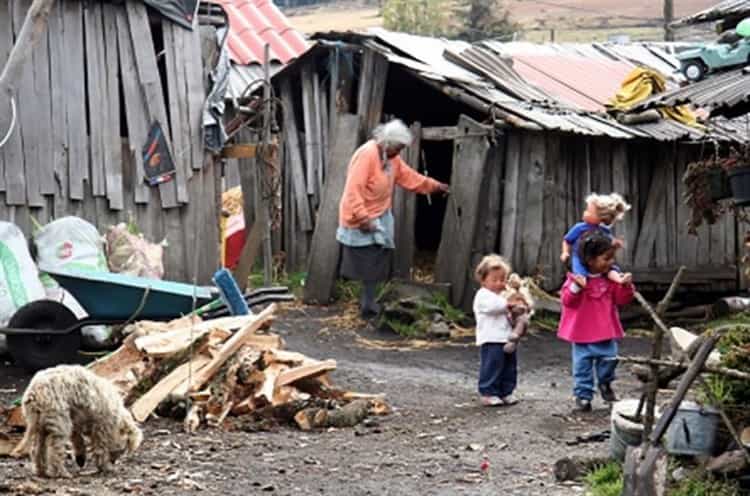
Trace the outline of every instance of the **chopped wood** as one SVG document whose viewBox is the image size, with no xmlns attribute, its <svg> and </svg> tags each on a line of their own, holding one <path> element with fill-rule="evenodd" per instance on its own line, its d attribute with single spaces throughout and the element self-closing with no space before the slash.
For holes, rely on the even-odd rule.
<svg viewBox="0 0 750 496">
<path fill-rule="evenodd" d="M 294 420 L 299 428 L 304 431 L 309 431 L 315 428 L 324 426 L 327 416 L 326 411 L 318 408 L 307 409 L 301 410 L 294 415 Z"/>
<path fill-rule="evenodd" d="M 188 380 L 191 373 L 197 373 L 210 362 L 211 358 L 201 354 L 190 361 L 179 366 L 138 399 L 131 407 L 131 412 L 134 418 L 139 422 L 144 422 L 148 417 L 156 408 L 162 400 L 168 396 L 172 391 L 185 381 Z"/>
<path fill-rule="evenodd" d="M 243 339 L 242 344 L 251 346 L 260 349 L 279 350 L 285 346 L 284 340 L 280 336 L 273 334 L 252 334 L 247 336 Z"/>
<path fill-rule="evenodd" d="M 2 433 L 0 433 L 0 457 L 5 456 L 10 456 L 11 454 L 22 439 L 22 435 L 13 435 Z"/>
<path fill-rule="evenodd" d="M 113 353 L 105 357 L 101 358 L 89 365 L 90 369 L 99 376 L 109 379 L 120 391 L 124 396 L 135 387 L 150 365 L 143 355 L 136 349 L 134 342 L 136 337 L 135 334 L 131 334 L 124 340 L 122 345 Z"/>
<path fill-rule="evenodd" d="M 288 368 L 286 365 L 275 363 L 270 365 L 265 369 L 263 371 L 265 377 L 262 385 L 254 397 L 255 398 L 264 404 L 272 404 L 278 378 L 281 373 Z"/>
<path fill-rule="evenodd" d="M 11 408 L 6 421 L 6 425 L 13 428 L 25 428 L 26 424 L 22 408 L 21 406 L 16 406 Z"/>
<path fill-rule="evenodd" d="M 658 360 L 641 357 L 618 356 L 617 360 L 622 362 L 649 365 L 655 365 L 682 370 L 688 369 L 689 363 L 666 360 Z M 750 373 L 734 369 L 709 365 L 705 364 L 701 371 L 719 374 L 738 379 L 745 380 L 750 380 Z M 660 378 L 662 377 L 660 373 Z"/>
<path fill-rule="evenodd" d="M 735 449 L 737 450 L 728 451 L 723 453 L 719 456 L 713 458 L 707 463 L 706 468 L 709 472 L 724 474 L 729 474 L 742 471 L 749 466 L 743 449 Z"/>
<path fill-rule="evenodd" d="M 221 329 L 227 332 L 227 337 L 232 334 L 228 331 L 246 326 L 253 321 L 254 315 L 219 318 L 166 330 L 161 330 L 135 339 L 135 348 L 149 355 L 158 357 L 165 356 L 178 352 L 185 348 L 201 334 L 208 332 L 213 329 Z"/>
<path fill-rule="evenodd" d="M 198 373 L 190 390 L 193 391 L 197 390 L 201 387 L 216 373 L 223 363 L 245 343 L 247 338 L 251 336 L 272 317 L 277 308 L 276 304 L 272 304 L 265 309 L 249 324 L 244 327 L 235 334 L 226 342 L 217 355 L 212 360 L 209 364 Z"/>
<path fill-rule="evenodd" d="M 194 403 L 191 407 L 186 416 L 184 420 L 184 428 L 185 432 L 192 433 L 196 431 L 200 427 L 201 423 L 202 411 L 203 407 L 201 403 Z"/>
<path fill-rule="evenodd" d="M 278 378 L 276 382 L 276 386 L 279 387 L 291 384 L 301 379 L 318 375 L 336 369 L 336 360 L 326 360 L 324 361 L 301 366 L 283 372 Z"/>
<path fill-rule="evenodd" d="M 274 392 L 272 404 L 274 407 L 294 401 L 304 401 L 310 399 L 310 394 L 302 392 L 296 388 L 291 386 L 277 386 L 276 391 Z"/>
</svg>

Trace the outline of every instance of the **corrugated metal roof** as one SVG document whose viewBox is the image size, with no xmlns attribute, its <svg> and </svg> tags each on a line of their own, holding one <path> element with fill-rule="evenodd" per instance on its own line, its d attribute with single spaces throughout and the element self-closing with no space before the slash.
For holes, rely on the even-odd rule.
<svg viewBox="0 0 750 496">
<path fill-rule="evenodd" d="M 729 17 L 737 17 L 750 15 L 750 0 L 726 0 L 714 6 L 687 17 L 680 19 L 671 25 L 675 26 L 695 24 L 714 21 Z"/>
<path fill-rule="evenodd" d="M 236 99 L 241 97 L 250 84 L 264 78 L 264 71 L 262 65 L 257 64 L 253 64 L 245 66 L 243 65 L 233 64 L 230 71 L 230 75 L 227 89 L 226 98 L 231 99 Z M 271 77 L 282 68 L 282 64 L 275 62 L 270 64 L 269 69 Z"/>
<path fill-rule="evenodd" d="M 706 131 L 669 120 L 637 125 L 623 125 L 604 112 L 604 104 L 615 95 L 626 75 L 637 65 L 658 69 L 672 70 L 679 65 L 672 55 L 674 46 L 667 44 L 636 44 L 632 45 L 592 44 L 537 45 L 526 43 L 481 42 L 477 45 L 373 29 L 366 34 L 350 33 L 329 33 L 315 37 L 363 44 L 381 52 L 393 64 L 398 65 L 427 80 L 440 83 L 445 94 L 462 93 L 486 103 L 488 111 L 498 110 L 496 116 L 512 125 L 536 129 L 548 129 L 587 135 L 627 139 L 641 138 L 668 141 L 687 139 L 696 140 L 706 137 Z M 718 123 L 709 130 L 712 137 L 722 140 L 748 139 L 735 127 Z M 676 87 L 680 76 L 673 73 L 667 75 L 671 85 Z"/>
<path fill-rule="evenodd" d="M 724 112 L 744 103 L 750 103 L 750 66 L 741 69 L 709 76 L 702 80 L 677 89 L 660 94 L 633 108 L 632 111 L 641 111 L 651 108 L 680 105 L 688 103 L 700 107 L 705 108 L 716 114 Z"/>
<path fill-rule="evenodd" d="M 267 42 L 270 46 L 270 60 L 285 64 L 303 53 L 308 49 L 308 44 L 302 34 L 295 30 L 281 11 L 269 0 L 209 0 L 212 2 L 221 5 L 229 16 L 230 32 L 227 42 L 230 56 L 233 62 L 245 65 L 256 63 L 262 65 L 264 56 L 264 47 Z"/>
</svg>

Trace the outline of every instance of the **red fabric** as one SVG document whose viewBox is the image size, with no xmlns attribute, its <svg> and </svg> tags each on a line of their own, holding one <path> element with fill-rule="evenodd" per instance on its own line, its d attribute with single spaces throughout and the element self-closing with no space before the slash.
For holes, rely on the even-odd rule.
<svg viewBox="0 0 750 496">
<path fill-rule="evenodd" d="M 571 286 L 574 282 L 572 278 L 572 274 L 568 274 L 567 280 L 563 286 L 561 298 L 562 306 L 562 313 L 558 333 L 559 338 L 569 342 L 582 344 L 622 338 L 624 334 L 617 307 L 627 304 L 633 299 L 635 290 L 633 284 L 621 285 L 609 280 L 606 276 L 598 277 L 588 277 L 587 286 L 577 293 L 571 292 Z"/>
<path fill-rule="evenodd" d="M 230 217 L 227 223 L 226 229 L 225 252 L 225 266 L 230 269 L 235 268 L 238 264 L 245 241 L 246 237 L 246 233 L 242 214 L 238 214 Z"/>
</svg>

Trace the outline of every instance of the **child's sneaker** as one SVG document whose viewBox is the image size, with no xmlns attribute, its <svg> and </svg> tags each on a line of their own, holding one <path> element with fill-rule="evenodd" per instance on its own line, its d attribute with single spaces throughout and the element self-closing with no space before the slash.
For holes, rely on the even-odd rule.
<svg viewBox="0 0 750 496">
<path fill-rule="evenodd" d="M 517 397 L 516 397 L 512 394 L 511 394 L 501 398 L 500 399 L 503 405 L 508 406 L 517 404 L 519 401 Z"/>
<path fill-rule="evenodd" d="M 603 400 L 610 403 L 618 401 L 615 393 L 612 389 L 610 383 L 599 384 L 599 389 Z"/>
<path fill-rule="evenodd" d="M 496 396 L 481 396 L 480 401 L 483 406 L 488 406 L 492 407 L 501 405 L 503 404 L 503 400 Z"/>
<path fill-rule="evenodd" d="M 576 405 L 575 411 L 580 412 L 590 412 L 592 409 L 591 401 L 586 399 L 576 397 L 575 403 Z"/>
</svg>

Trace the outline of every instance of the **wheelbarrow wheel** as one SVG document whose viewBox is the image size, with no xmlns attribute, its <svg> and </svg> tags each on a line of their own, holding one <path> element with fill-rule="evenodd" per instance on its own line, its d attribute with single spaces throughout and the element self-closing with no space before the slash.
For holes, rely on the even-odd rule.
<svg viewBox="0 0 750 496">
<path fill-rule="evenodd" d="M 33 371 L 47 368 L 64 363 L 75 363 L 79 360 L 78 351 L 81 345 L 81 333 L 79 328 L 66 334 L 7 334 L 8 349 L 16 364 L 28 370 Z M 18 309 L 10 320 L 8 327 L 13 328 L 42 329 L 64 329 L 72 326 L 78 322 L 76 316 L 66 307 L 62 304 L 51 300 L 39 300 L 28 304 Z"/>
</svg>

